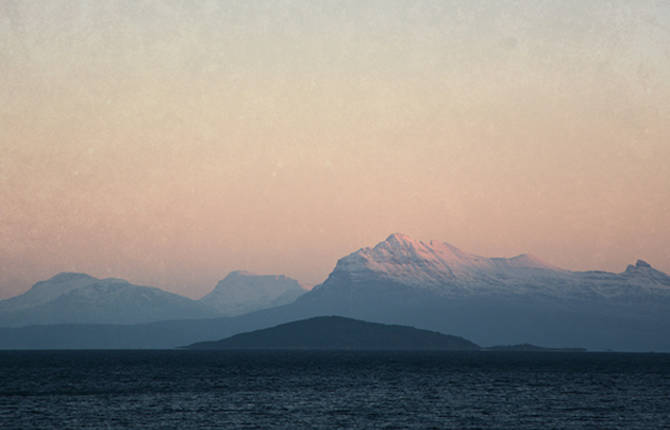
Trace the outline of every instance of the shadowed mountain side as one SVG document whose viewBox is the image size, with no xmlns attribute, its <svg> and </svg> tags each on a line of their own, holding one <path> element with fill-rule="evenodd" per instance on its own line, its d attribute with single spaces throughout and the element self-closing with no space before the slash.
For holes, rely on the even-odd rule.
<svg viewBox="0 0 670 430">
<path fill-rule="evenodd" d="M 169 349 L 196 342 L 222 338 L 247 331 L 269 327 L 298 319 L 323 315 L 313 313 L 308 310 L 293 308 L 291 304 L 236 317 L 225 317 L 206 319 L 183 319 L 131 325 L 111 324 L 75 324 L 41 325 L 11 328 L 0 327 L 0 349 Z"/>
<path fill-rule="evenodd" d="M 185 348 L 192 349 L 321 349 L 392 350 L 480 350 L 479 346 L 465 339 L 432 331 L 422 330 L 406 326 L 378 324 L 336 316 L 326 316 L 291 322 L 270 328 L 235 335 L 224 340 L 195 343 Z"/>
<path fill-rule="evenodd" d="M 568 303 L 559 308 L 550 305 L 540 306 L 533 302 L 524 304 L 470 299 L 389 305 L 366 307 L 361 303 L 345 300 L 338 304 L 306 303 L 300 298 L 296 303 L 237 317 L 195 320 L 166 321 L 134 325 L 63 325 L 14 328 L 0 328 L 0 349 L 61 349 L 65 348 L 94 349 L 172 348 L 197 342 L 223 338 L 244 332 L 261 329 L 296 320 L 324 315 L 337 315 L 381 323 L 407 325 L 423 329 L 456 334 L 482 345 L 533 343 L 549 347 L 577 346 L 595 350 L 613 349 L 621 351 L 670 351 L 670 338 L 662 334 L 670 332 L 670 316 L 653 312 L 640 316 L 632 309 L 620 308 L 618 314 L 586 312 Z"/>
</svg>

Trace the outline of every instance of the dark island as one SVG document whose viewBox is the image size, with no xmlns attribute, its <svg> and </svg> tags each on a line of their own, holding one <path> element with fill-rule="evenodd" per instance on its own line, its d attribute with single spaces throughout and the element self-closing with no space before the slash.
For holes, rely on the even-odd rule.
<svg viewBox="0 0 670 430">
<path fill-rule="evenodd" d="M 222 340 L 196 343 L 183 348 L 198 350 L 231 349 L 310 349 L 335 350 L 481 350 L 478 345 L 463 338 L 406 326 L 373 323 L 337 316 L 322 316 L 283 324 L 270 328 L 239 334 Z"/>
<path fill-rule="evenodd" d="M 587 349 L 574 347 L 559 348 L 543 347 L 531 344 L 525 343 L 524 344 L 508 345 L 499 345 L 485 348 L 485 350 L 492 351 L 508 351 L 531 352 L 587 352 Z"/>
</svg>

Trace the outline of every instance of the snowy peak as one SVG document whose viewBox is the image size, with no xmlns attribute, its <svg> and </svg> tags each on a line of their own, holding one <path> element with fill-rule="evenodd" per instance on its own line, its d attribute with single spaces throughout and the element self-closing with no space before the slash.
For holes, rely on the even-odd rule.
<svg viewBox="0 0 670 430">
<path fill-rule="evenodd" d="M 404 245 L 411 245 L 419 242 L 416 241 L 409 236 L 402 233 L 395 232 L 389 235 L 385 241 L 380 243 L 386 243 L 384 242 Z"/>
<path fill-rule="evenodd" d="M 96 281 L 98 279 L 84 273 L 68 272 L 60 272 L 47 280 L 42 282 L 53 283 L 58 283 L 79 281 L 86 280 L 92 281 Z"/>
<path fill-rule="evenodd" d="M 634 265 L 628 265 L 624 273 L 632 274 L 639 273 L 646 273 L 650 271 L 655 271 L 650 264 L 645 261 L 639 258 Z"/>
<path fill-rule="evenodd" d="M 217 284 L 213 291 L 201 298 L 199 301 L 217 310 L 221 315 L 230 316 L 239 315 L 274 306 L 290 303 L 305 292 L 297 281 L 283 275 L 258 275 L 244 271 L 233 271 Z"/>
<path fill-rule="evenodd" d="M 638 268 L 643 268 L 641 267 L 647 268 L 651 268 L 652 266 L 644 260 L 638 259 L 635 265 Z"/>
<path fill-rule="evenodd" d="M 548 264 L 532 254 L 525 253 L 511 258 L 494 258 L 491 260 L 500 260 L 505 262 L 509 267 L 526 268 L 546 269 L 553 270 L 563 270 L 555 266 Z"/>
<path fill-rule="evenodd" d="M 84 323 L 101 323 L 124 324 L 154 321 L 165 319 L 177 319 L 215 316 L 214 312 L 207 307 L 190 299 L 152 287 L 134 285 L 123 279 L 113 278 L 99 279 L 82 273 L 60 273 L 45 281 L 37 282 L 33 287 L 23 294 L 0 302 L 0 326 L 15 326 L 41 324 Z"/>
<path fill-rule="evenodd" d="M 254 273 L 242 270 L 237 270 L 229 273 L 216 287 L 229 285 L 233 282 L 244 282 L 261 278 L 268 281 L 273 280 L 278 282 L 287 281 L 291 283 L 296 283 L 298 282 L 283 275 L 258 275 Z"/>
<path fill-rule="evenodd" d="M 536 257 L 526 254 L 511 258 L 487 258 L 465 252 L 448 243 L 435 241 L 424 242 L 400 233 L 395 233 L 372 248 L 363 248 L 339 260 L 334 271 L 335 277 L 344 275 L 349 279 L 358 280 L 382 279 L 409 285 L 433 288 L 478 280 L 483 280 L 490 284 L 492 278 L 502 274 L 509 278 L 511 271 L 523 271 L 527 269 L 559 270 L 543 262 Z"/>
<path fill-rule="evenodd" d="M 651 281 L 655 283 L 667 286 L 670 286 L 670 276 L 653 268 L 650 264 L 643 260 L 638 259 L 634 265 L 628 265 L 626 269 L 621 275 L 631 280 L 636 280 Z"/>
<path fill-rule="evenodd" d="M 363 248 L 339 260 L 335 268 L 327 280 L 316 291 L 328 291 L 330 287 L 336 288 L 357 285 L 359 289 L 367 285 L 411 287 L 443 296 L 483 295 L 521 295 L 528 294 L 546 297 L 628 297 L 644 295 L 647 288 L 653 288 L 665 295 L 670 285 L 670 276 L 654 269 L 645 261 L 639 260 L 620 274 L 604 272 L 574 272 L 553 266 L 530 254 L 523 254 L 508 258 L 488 258 L 468 253 L 448 243 L 435 241 L 424 242 L 400 233 L 395 233 L 373 247 Z"/>
<path fill-rule="evenodd" d="M 256 276 L 256 275 L 250 272 L 243 270 L 234 270 L 236 271 L 231 271 L 224 279 L 239 277 L 252 276 Z"/>
<path fill-rule="evenodd" d="M 86 274 L 80 273 L 62 272 L 44 281 L 40 281 L 34 284 L 29 290 L 22 294 L 0 302 L 0 311 L 7 309 L 22 309 L 47 303 L 68 292 L 94 283 L 99 281 L 98 279 Z"/>
<path fill-rule="evenodd" d="M 467 259 L 470 257 L 476 257 L 465 253 L 456 247 L 448 243 L 432 241 L 426 243 L 422 241 L 413 239 L 405 234 L 399 233 L 394 233 L 388 237 L 385 241 L 381 242 L 374 247 L 373 250 L 382 253 L 391 254 L 397 257 L 403 256 L 417 258 L 434 259 L 438 257 L 458 260 Z M 370 249 L 366 247 L 364 250 Z"/>
</svg>

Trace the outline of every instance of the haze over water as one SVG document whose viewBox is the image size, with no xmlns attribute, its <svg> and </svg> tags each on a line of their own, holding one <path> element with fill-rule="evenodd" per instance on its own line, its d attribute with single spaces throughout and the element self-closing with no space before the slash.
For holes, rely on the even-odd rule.
<svg viewBox="0 0 670 430">
<path fill-rule="evenodd" d="M 287 274 L 310 286 L 323 281 L 339 257 L 400 231 L 422 240 L 445 240 L 464 250 L 486 256 L 512 256 L 528 251 L 557 266 L 573 270 L 598 269 L 619 272 L 639 257 L 670 273 L 670 58 L 670 3 L 650 1 L 543 1 L 537 2 L 431 1 L 132 2 L 24 2 L 0 1 L 0 241 L 0 298 L 10 297 L 60 271 L 83 271 L 99 277 L 114 276 L 200 298 L 232 269 Z"/>
</svg>

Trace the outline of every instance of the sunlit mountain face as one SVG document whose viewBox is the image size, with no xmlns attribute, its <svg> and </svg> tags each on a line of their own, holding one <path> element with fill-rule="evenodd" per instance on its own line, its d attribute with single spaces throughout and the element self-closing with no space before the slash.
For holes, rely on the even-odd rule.
<svg viewBox="0 0 670 430">
<path fill-rule="evenodd" d="M 656 270 L 642 260 L 628 267 L 625 272 L 619 274 L 597 271 L 578 272 L 560 269 L 529 254 L 524 254 L 510 258 L 489 258 L 467 253 L 446 242 L 415 240 L 404 234 L 395 233 L 372 248 L 363 248 L 339 260 L 327 281 L 316 289 L 327 289 L 331 285 L 345 282 L 351 284 L 373 281 L 408 286 L 443 296 L 458 295 L 466 296 L 481 295 L 533 295 L 554 296 L 558 298 L 583 297 L 616 299 L 626 298 L 647 293 L 663 297 L 670 294 L 670 276 Z"/>
</svg>

